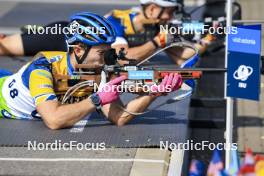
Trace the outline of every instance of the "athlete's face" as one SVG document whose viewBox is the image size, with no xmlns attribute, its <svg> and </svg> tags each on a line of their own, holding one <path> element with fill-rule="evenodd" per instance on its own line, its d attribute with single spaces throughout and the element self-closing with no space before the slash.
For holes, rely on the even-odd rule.
<svg viewBox="0 0 264 176">
<path fill-rule="evenodd" d="M 150 4 L 146 9 L 146 16 L 147 14 L 148 18 L 153 19 L 158 19 L 162 22 L 166 22 L 172 18 L 175 11 L 175 7 L 169 7 L 163 8 L 159 6 L 158 6 L 155 4 Z"/>
<path fill-rule="evenodd" d="M 88 54 L 86 58 L 84 59 L 83 64 L 88 64 L 92 66 L 97 66 L 103 64 L 104 64 L 104 56 L 105 52 L 111 48 L 109 45 L 101 45 L 97 46 L 94 46 L 90 49 Z M 74 50 L 75 54 L 79 57 L 81 57 L 85 54 L 85 50 L 80 46 L 79 45 L 74 48 Z M 75 58 L 74 54 L 72 54 L 71 57 L 74 58 Z M 73 59 L 73 62 L 75 62 L 75 59 Z"/>
<path fill-rule="evenodd" d="M 95 65 L 99 65 L 104 64 L 104 56 L 105 52 L 111 48 L 109 45 L 101 45 L 97 46 L 94 46 L 90 49 L 89 54 L 88 53 L 86 60 L 85 58 L 85 62 L 86 64 Z"/>
</svg>

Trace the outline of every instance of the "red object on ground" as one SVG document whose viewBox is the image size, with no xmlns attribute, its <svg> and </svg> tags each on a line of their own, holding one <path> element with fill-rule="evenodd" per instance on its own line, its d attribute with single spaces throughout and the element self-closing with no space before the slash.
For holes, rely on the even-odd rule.
<svg viewBox="0 0 264 176">
<path fill-rule="evenodd" d="M 264 161 L 264 156 L 262 155 L 257 154 L 255 158 L 256 163 L 257 162 L 260 161 Z"/>
<path fill-rule="evenodd" d="M 255 174 L 255 161 L 252 150 L 249 147 L 246 152 L 244 161 L 241 167 L 238 175 L 241 176 L 243 176 L 247 174 Z"/>
</svg>

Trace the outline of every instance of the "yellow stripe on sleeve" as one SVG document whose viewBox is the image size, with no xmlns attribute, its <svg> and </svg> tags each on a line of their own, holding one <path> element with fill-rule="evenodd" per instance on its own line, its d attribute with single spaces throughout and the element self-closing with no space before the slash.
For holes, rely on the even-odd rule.
<svg viewBox="0 0 264 176">
<path fill-rule="evenodd" d="M 45 70 L 39 69 L 35 69 L 37 70 L 32 71 L 30 75 L 29 86 L 31 96 L 34 98 L 36 106 L 41 103 L 48 100 L 49 97 L 56 97 L 55 94 L 53 87 L 53 81 L 52 74 L 49 72 Z"/>
</svg>

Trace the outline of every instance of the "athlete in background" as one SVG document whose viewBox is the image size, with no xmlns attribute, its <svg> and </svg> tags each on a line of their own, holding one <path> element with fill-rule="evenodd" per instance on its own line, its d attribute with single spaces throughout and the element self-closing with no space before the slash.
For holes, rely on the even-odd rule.
<svg viewBox="0 0 264 176">
<path fill-rule="evenodd" d="M 176 0 L 140 0 L 141 7 L 136 7 L 126 10 L 114 10 L 106 15 L 106 16 L 114 26 L 117 32 L 117 38 L 112 47 L 118 50 L 125 47 L 127 53 L 126 57 L 136 59 L 140 61 L 149 56 L 159 49 L 165 47 L 173 42 L 175 37 L 168 33 L 160 33 L 159 29 L 159 25 L 168 23 L 173 18 L 176 11 L 181 8 L 182 4 Z M 24 33 L 3 37 L 5 38 L 0 39 L 0 55 L 5 55 L 24 56 L 22 55 L 30 56 L 34 55 L 40 51 L 67 51 L 67 45 L 65 41 L 65 36 L 62 34 L 30 34 Z M 167 54 L 172 58 L 177 65 L 181 65 L 195 53 L 192 49 L 186 49 L 178 47 L 175 47 L 170 49 L 166 50 Z M 199 50 L 201 52 L 205 51 L 207 45 L 211 42 L 213 38 L 207 36 L 195 45 Z M 68 27 L 68 21 L 63 21 L 61 22 L 56 22 L 48 25 L 45 27 L 52 27 L 56 25 L 63 27 Z M 158 21 L 154 24 L 146 24 L 147 19 L 148 20 Z"/>
</svg>

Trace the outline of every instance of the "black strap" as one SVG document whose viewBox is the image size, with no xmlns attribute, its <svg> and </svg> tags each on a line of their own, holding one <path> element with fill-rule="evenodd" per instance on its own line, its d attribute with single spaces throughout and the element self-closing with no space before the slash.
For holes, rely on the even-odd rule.
<svg viewBox="0 0 264 176">
<path fill-rule="evenodd" d="M 161 10 L 157 18 L 157 19 L 161 19 L 160 18 L 164 12 L 165 8 L 163 7 L 161 7 Z"/>
<path fill-rule="evenodd" d="M 147 15 L 146 14 L 146 6 L 144 5 L 142 5 L 143 14 L 146 19 L 148 19 Z"/>
<path fill-rule="evenodd" d="M 159 46 L 155 40 L 153 39 L 151 39 L 151 41 L 155 47 L 155 49 L 159 48 Z"/>
<path fill-rule="evenodd" d="M 77 63 L 79 64 L 83 64 L 83 63 L 87 56 L 91 48 L 90 47 L 86 47 L 85 49 L 85 53 L 80 57 L 79 58 L 75 52 L 74 51 L 75 58 Z"/>
</svg>

